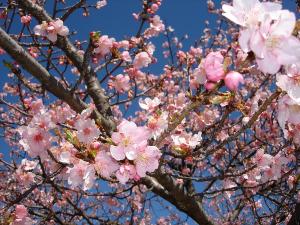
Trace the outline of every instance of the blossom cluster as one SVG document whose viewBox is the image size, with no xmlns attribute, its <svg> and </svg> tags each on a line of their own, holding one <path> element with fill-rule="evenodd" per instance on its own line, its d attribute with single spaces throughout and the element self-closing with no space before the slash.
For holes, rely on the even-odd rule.
<svg viewBox="0 0 300 225">
<path fill-rule="evenodd" d="M 99 142 L 98 139 L 101 133 L 94 120 L 90 118 L 93 107 L 83 111 L 80 115 L 77 115 L 68 108 L 63 109 L 59 107 L 55 110 L 47 110 L 40 100 L 31 102 L 31 112 L 35 114 L 27 126 L 23 126 L 18 129 L 21 138 L 20 143 L 29 156 L 35 159 L 38 157 L 44 162 L 51 171 L 55 171 L 57 161 L 67 166 L 63 177 L 68 180 L 68 184 L 73 187 L 82 186 L 84 191 L 93 187 L 97 174 L 105 179 L 109 179 L 113 174 L 123 185 L 130 179 L 138 180 L 142 177 L 146 176 L 146 172 L 152 172 L 158 168 L 161 153 L 157 147 L 148 145 L 148 140 L 151 136 L 151 133 L 147 127 L 139 127 L 133 122 L 123 120 L 118 126 L 118 130 L 112 134 L 110 146 Z M 31 171 L 40 169 L 37 166 L 37 162 L 24 159 L 21 165 L 16 172 L 16 177 L 23 185 L 28 186 L 34 182 L 35 174 Z M 67 129 L 57 136 L 56 135 L 61 128 L 60 124 L 66 124 L 73 127 L 75 131 Z"/>
<path fill-rule="evenodd" d="M 250 51 L 254 52 L 259 69 L 265 73 L 276 74 L 282 65 L 289 65 L 297 62 L 300 58 L 300 41 L 292 35 L 296 22 L 296 18 L 293 12 L 282 9 L 282 5 L 278 3 L 268 2 L 261 2 L 258 0 L 233 0 L 233 6 L 225 4 L 223 6 L 224 16 L 233 22 L 241 26 L 239 41 L 241 48 L 246 52 Z"/>
<path fill-rule="evenodd" d="M 54 20 L 56 21 L 51 21 L 49 22 L 43 21 L 43 23 L 35 26 L 34 29 L 34 33 L 39 36 L 42 36 L 47 38 L 52 42 L 56 42 L 57 40 L 57 35 L 63 36 L 67 36 L 69 33 L 69 28 L 63 25 L 63 21 L 59 19 Z"/>
</svg>

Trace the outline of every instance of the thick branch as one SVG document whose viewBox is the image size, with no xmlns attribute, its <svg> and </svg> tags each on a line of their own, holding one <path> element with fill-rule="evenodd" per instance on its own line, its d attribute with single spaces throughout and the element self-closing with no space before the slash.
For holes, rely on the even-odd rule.
<svg viewBox="0 0 300 225">
<path fill-rule="evenodd" d="M 206 214 L 200 202 L 196 198 L 195 196 L 190 196 L 184 189 L 181 185 L 175 184 L 174 179 L 169 176 L 170 175 L 165 174 L 161 171 L 157 171 L 153 177 L 148 176 L 143 179 L 143 183 L 149 188 L 151 189 L 151 191 L 160 196 L 171 203 L 176 206 L 179 210 L 184 212 L 197 222 L 198 224 L 205 225 L 215 225 Z"/>
<path fill-rule="evenodd" d="M 299 203 L 297 204 L 296 205 L 295 210 L 293 214 L 292 215 L 292 216 L 287 225 L 300 225 L 300 203 Z"/>
</svg>

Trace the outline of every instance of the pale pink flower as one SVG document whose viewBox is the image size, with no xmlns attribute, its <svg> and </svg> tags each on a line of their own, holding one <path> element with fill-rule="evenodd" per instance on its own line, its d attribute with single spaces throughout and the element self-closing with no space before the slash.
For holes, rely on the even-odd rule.
<svg viewBox="0 0 300 225">
<path fill-rule="evenodd" d="M 100 0 L 102 1 L 97 1 L 96 6 L 97 9 L 101 9 L 103 7 L 107 5 L 107 1 L 105 0 Z"/>
<path fill-rule="evenodd" d="M 244 79 L 242 75 L 239 73 L 234 71 L 230 71 L 232 72 L 227 73 L 224 79 L 226 87 L 230 90 L 233 91 L 237 91 L 239 86 L 239 85 L 244 83 Z"/>
<path fill-rule="evenodd" d="M 126 183 L 129 179 L 133 179 L 137 177 L 135 166 L 130 164 L 123 164 L 125 165 L 121 165 L 119 169 L 116 173 L 116 176 L 120 183 L 122 184 L 126 184 Z"/>
<path fill-rule="evenodd" d="M 260 70 L 265 73 L 275 74 L 280 69 L 281 65 L 286 65 L 290 64 L 295 63 L 299 61 L 300 53 L 300 41 L 296 37 L 292 36 L 292 33 L 296 23 L 296 19 L 294 14 L 286 10 L 282 10 L 277 13 L 277 17 L 275 20 L 271 15 L 267 14 L 265 18 L 261 23 L 260 27 L 256 30 L 246 30 L 242 31 L 239 41 L 242 48 L 246 51 L 252 50 L 256 56 L 256 61 L 258 65 Z"/>
<path fill-rule="evenodd" d="M 130 160 L 134 160 L 137 156 L 137 148 L 141 145 L 147 145 L 147 141 L 150 135 L 150 133 L 146 127 L 137 127 L 137 126 L 134 122 L 126 121 L 128 120 L 123 120 L 118 126 L 118 132 L 113 132 L 112 137 L 113 142 L 117 144 L 117 146 L 113 146 L 113 144 L 110 148 L 110 151 L 113 158 L 117 160 L 121 160 L 125 159 L 125 157 Z"/>
<path fill-rule="evenodd" d="M 136 171 L 139 177 L 144 177 L 146 176 L 146 172 L 153 172 L 158 168 L 159 164 L 159 159 L 161 156 L 161 154 L 159 150 L 156 146 L 148 146 L 145 148 L 139 149 L 139 151 L 137 155 L 137 157 L 134 161 L 134 162 L 136 166 Z"/>
<path fill-rule="evenodd" d="M 110 38 L 106 35 L 104 35 L 100 37 L 97 43 L 98 45 L 98 47 L 94 49 L 94 52 L 99 55 L 100 59 L 101 58 L 108 54 L 113 46 L 113 44 L 115 40 L 114 38 Z"/>
<path fill-rule="evenodd" d="M 200 83 L 202 85 L 206 83 L 207 80 L 204 68 L 203 67 L 203 63 L 198 66 L 200 67 L 195 68 L 191 75 L 192 77 L 191 81 L 190 82 L 191 87 L 195 89 L 199 87 Z"/>
<path fill-rule="evenodd" d="M 284 91 L 286 91 L 290 98 L 294 100 L 296 102 L 300 104 L 300 65 L 299 63 L 297 64 L 293 64 L 286 67 L 286 74 L 279 74 L 279 73 L 276 75 L 277 83 L 276 83 L 278 87 L 279 87 Z"/>
<path fill-rule="evenodd" d="M 27 25 L 31 22 L 31 16 L 27 15 L 23 16 L 21 18 L 21 23 Z"/>
<path fill-rule="evenodd" d="M 256 153 L 254 160 L 256 164 L 260 167 L 265 167 L 270 166 L 273 161 L 273 156 L 269 155 L 270 154 L 265 154 L 263 149 L 259 149 Z"/>
<path fill-rule="evenodd" d="M 172 143 L 175 146 L 186 148 L 193 148 L 195 147 L 201 142 L 202 138 L 202 134 L 203 133 L 199 132 L 196 134 L 188 133 L 184 132 L 180 134 L 177 134 L 171 135 Z"/>
<path fill-rule="evenodd" d="M 279 10 L 282 8 L 281 4 L 269 2 L 264 2 L 262 3 L 258 1 L 260 0 L 233 0 L 233 6 L 231 6 L 227 4 L 223 4 L 222 8 L 224 12 L 221 14 L 233 22 L 243 27 L 252 28 L 253 28 L 257 27 L 262 20 L 264 20 L 265 13 Z"/>
<path fill-rule="evenodd" d="M 117 92 L 122 93 L 126 92 L 126 91 L 130 90 L 130 81 L 129 83 L 130 79 L 129 76 L 121 74 L 118 74 L 115 78 L 114 76 L 113 82 L 112 80 L 111 85 L 115 88 Z"/>
<path fill-rule="evenodd" d="M 44 21 L 43 22 L 42 24 L 38 25 L 35 26 L 34 29 L 35 34 L 38 35 L 46 37 L 51 41 L 55 43 L 57 39 L 57 35 L 66 36 L 69 34 L 69 29 L 65 26 L 63 25 L 63 21 L 59 19 L 54 20 L 56 21 L 52 21 L 48 23 Z"/>
<path fill-rule="evenodd" d="M 150 21 L 150 28 L 146 29 L 144 33 L 145 38 L 149 38 L 157 36 L 162 32 L 165 30 L 165 24 L 164 26 L 163 22 L 158 15 L 155 15 Z"/>
<path fill-rule="evenodd" d="M 159 115 L 150 116 L 148 119 L 148 123 L 147 126 L 153 137 L 155 139 L 165 130 L 167 129 L 168 125 L 168 113 L 164 111 Z"/>
<path fill-rule="evenodd" d="M 224 70 L 223 64 L 224 58 L 222 54 L 218 51 L 219 52 L 213 52 L 209 53 L 205 59 L 204 64 L 204 69 L 206 73 L 208 81 L 209 80 L 215 82 L 217 82 L 224 78 L 225 73 Z"/>
<path fill-rule="evenodd" d="M 126 62 L 131 62 L 132 60 L 132 59 L 128 51 L 123 51 L 121 54 L 122 61 L 123 60 Z"/>
<path fill-rule="evenodd" d="M 144 67 L 148 67 L 148 66 L 152 61 L 152 60 L 148 53 L 146 52 L 141 52 L 137 54 L 134 59 L 133 64 L 135 68 L 139 69 Z"/>
<path fill-rule="evenodd" d="M 80 161 L 71 168 L 68 168 L 67 175 L 68 173 L 68 184 L 72 186 L 73 187 L 77 187 L 83 185 L 83 190 L 87 190 L 91 188 L 93 186 L 95 179 L 95 172 L 94 167 L 87 162 L 86 162 L 82 160 L 78 160 Z"/>
<path fill-rule="evenodd" d="M 143 109 L 149 112 L 154 111 L 157 107 L 158 106 L 159 106 L 161 102 L 159 98 L 156 97 L 152 99 L 150 98 L 146 98 L 145 100 L 141 100 L 140 98 L 139 102 L 139 106 Z"/>
<path fill-rule="evenodd" d="M 108 178 L 120 168 L 119 164 L 113 159 L 109 153 L 104 151 L 100 151 L 96 156 L 95 158 L 95 162 L 94 166 L 96 171 L 102 176 L 106 178 Z"/>
<path fill-rule="evenodd" d="M 15 212 L 15 216 L 14 221 L 9 225 L 30 225 L 34 224 L 34 221 L 26 215 L 28 215 L 28 213 L 27 208 L 23 205 L 16 205 Z"/>
<path fill-rule="evenodd" d="M 25 151 L 32 157 L 42 156 L 46 156 L 47 155 L 46 151 L 51 145 L 52 140 L 52 136 L 45 130 L 41 128 L 26 126 L 28 127 L 22 127 L 18 129 L 22 139 L 20 140 L 20 144 L 23 146 Z"/>
<path fill-rule="evenodd" d="M 278 121 L 280 126 L 283 130 L 286 138 L 287 136 L 287 132 L 285 128 L 286 121 L 287 122 L 289 122 L 293 124 L 299 124 L 300 122 L 300 115 L 299 117 L 300 109 L 300 105 L 292 99 L 287 95 L 286 95 L 279 99 L 278 104 Z"/>
<path fill-rule="evenodd" d="M 89 118 L 86 119 L 80 118 L 75 122 L 75 126 L 74 126 L 77 130 L 77 136 L 79 141 L 84 143 L 87 144 L 91 143 L 94 140 L 100 135 L 100 131 L 98 127 L 96 126 L 95 121 Z"/>
</svg>

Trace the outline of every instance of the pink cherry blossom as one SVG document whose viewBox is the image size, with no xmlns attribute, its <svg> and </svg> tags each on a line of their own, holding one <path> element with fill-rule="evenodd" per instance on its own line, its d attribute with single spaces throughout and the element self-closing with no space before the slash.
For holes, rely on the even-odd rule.
<svg viewBox="0 0 300 225">
<path fill-rule="evenodd" d="M 94 52 L 99 55 L 100 58 L 102 58 L 109 53 L 110 53 L 111 48 L 113 47 L 113 43 L 115 40 L 114 38 L 110 38 L 106 35 L 104 35 L 100 37 L 97 43 L 98 47 L 94 49 Z"/>
<path fill-rule="evenodd" d="M 21 23 L 26 24 L 24 25 L 28 25 L 31 21 L 31 16 L 27 15 L 23 16 L 21 18 Z"/>
<path fill-rule="evenodd" d="M 83 190 L 87 190 L 91 188 L 94 183 L 95 177 L 95 171 L 93 166 L 87 162 L 83 161 L 84 160 L 79 160 L 79 162 L 75 164 L 72 168 L 68 168 L 68 170 L 67 172 L 69 176 L 68 177 L 68 184 L 72 186 L 73 187 L 83 186 Z"/>
<path fill-rule="evenodd" d="M 139 100 L 139 106 L 143 109 L 149 112 L 150 112 L 156 109 L 156 108 L 161 102 L 159 98 L 156 97 L 152 99 L 151 98 L 147 98 L 143 101 L 144 100 Z"/>
<path fill-rule="evenodd" d="M 130 90 L 130 79 L 128 75 L 118 74 L 115 78 L 114 76 L 113 82 L 112 80 L 111 85 L 115 88 L 117 92 L 122 93 L 126 92 L 126 91 Z"/>
<path fill-rule="evenodd" d="M 300 54 L 300 41 L 292 35 L 291 37 L 296 22 L 295 15 L 287 10 L 281 10 L 276 14 L 276 18 L 274 20 L 274 16 L 267 14 L 265 18 L 262 22 L 260 26 L 257 30 L 245 30 L 241 32 L 241 36 L 239 40 L 241 47 L 246 51 L 252 50 L 256 56 L 256 61 L 258 65 L 260 70 L 265 73 L 275 74 L 279 70 L 281 65 L 286 65 L 290 64 L 295 63 L 299 60 Z"/>
<path fill-rule="evenodd" d="M 95 121 L 89 118 L 85 119 L 79 118 L 75 123 L 75 127 L 77 130 L 77 137 L 79 141 L 84 143 L 87 144 L 91 143 L 94 140 L 100 135 L 100 131 L 98 127 L 96 126 Z"/>
<path fill-rule="evenodd" d="M 134 165 L 128 164 L 123 164 L 125 165 L 121 165 L 119 169 L 116 173 L 116 176 L 120 183 L 122 184 L 126 184 L 126 182 L 130 179 L 138 178 L 137 177 L 136 170 Z"/>
<path fill-rule="evenodd" d="M 55 43 L 57 39 L 57 35 L 66 36 L 69 34 L 69 29 L 65 26 L 63 25 L 63 21 L 59 19 L 58 19 L 54 21 L 52 21 L 48 23 L 44 21 L 43 22 L 42 24 L 38 25 L 35 26 L 34 29 L 35 34 L 38 35 L 46 37 L 51 41 Z"/>
<path fill-rule="evenodd" d="M 135 68 L 140 69 L 144 67 L 148 67 L 148 66 L 152 61 L 152 60 L 148 53 L 146 52 L 141 52 L 137 54 L 134 59 L 133 64 Z"/>
<path fill-rule="evenodd" d="M 15 217 L 14 221 L 9 225 L 30 225 L 34 224 L 34 221 L 26 215 L 28 215 L 28 213 L 27 208 L 23 205 L 16 205 L 15 212 Z"/>
<path fill-rule="evenodd" d="M 94 166 L 96 171 L 102 176 L 106 178 L 109 178 L 112 174 L 118 170 L 120 166 L 119 165 L 110 155 L 110 154 L 104 151 L 100 151 L 97 155 L 95 159 L 95 164 Z"/>
<path fill-rule="evenodd" d="M 28 127 L 30 126 L 26 127 L 22 127 L 18 130 L 22 138 L 20 142 L 20 143 L 28 153 L 31 157 L 43 156 L 47 155 L 46 150 L 47 149 L 51 146 L 52 138 L 50 134 L 45 130 L 41 128 L 33 127 Z"/>
<path fill-rule="evenodd" d="M 287 135 L 287 131 L 285 128 L 286 121 L 287 122 L 289 122 L 293 124 L 298 124 L 300 123 L 300 119 L 299 115 L 300 111 L 300 105 L 292 99 L 287 95 L 285 95 L 279 100 L 278 107 L 278 121 L 280 126 L 283 130 L 285 134 L 286 137 Z"/>
<path fill-rule="evenodd" d="M 233 22 L 243 27 L 252 28 L 254 28 L 258 26 L 259 22 L 261 22 L 264 18 L 265 13 L 279 10 L 282 8 L 281 4 L 269 2 L 264 2 L 262 3 L 258 0 L 233 0 L 233 6 L 231 6 L 227 4 L 223 4 L 222 8 L 224 12 L 225 13 L 221 14 Z"/>
<path fill-rule="evenodd" d="M 146 176 L 146 172 L 154 172 L 158 167 L 159 163 L 159 159 L 161 156 L 161 154 L 158 148 L 154 146 L 148 146 L 145 148 L 139 149 L 139 151 L 137 155 L 137 157 L 134 161 L 134 162 L 136 166 L 136 171 L 139 177 L 144 177 Z"/>
<path fill-rule="evenodd" d="M 124 60 L 126 62 L 131 62 L 132 60 L 132 59 L 128 51 L 125 51 L 121 53 L 121 57 L 123 61 Z"/>
<path fill-rule="evenodd" d="M 286 67 L 286 74 L 282 74 L 278 73 L 276 76 L 277 82 L 276 81 L 277 86 L 281 88 L 284 91 L 286 91 L 290 98 L 294 100 L 295 102 L 300 103 L 300 65 L 298 64 L 293 64 Z"/>
<path fill-rule="evenodd" d="M 97 1 L 96 6 L 97 9 L 101 9 L 103 7 L 107 5 L 107 1 L 105 0 L 99 0 L 101 1 Z"/>
<path fill-rule="evenodd" d="M 237 91 L 239 86 L 239 84 L 243 84 L 244 83 L 244 79 L 242 75 L 239 73 L 234 71 L 230 71 L 232 72 L 227 73 L 224 80 L 225 82 L 226 87 L 230 90 L 233 91 Z"/>
<path fill-rule="evenodd" d="M 118 132 L 114 132 L 112 135 L 112 141 L 118 145 L 116 146 L 111 145 L 110 150 L 113 158 L 117 160 L 121 160 L 125 159 L 125 157 L 130 160 L 134 160 L 137 156 L 137 148 L 141 145 L 147 146 L 147 141 L 150 135 L 150 133 L 146 127 L 137 127 L 137 126 L 134 122 L 126 121 L 128 120 L 123 120 L 118 126 Z"/>
<path fill-rule="evenodd" d="M 219 52 L 213 52 L 209 53 L 205 59 L 204 64 L 204 69 L 206 73 L 207 77 L 208 80 L 210 81 L 217 82 L 224 78 L 225 73 L 224 70 L 223 64 L 224 58 L 222 54 L 218 51 Z"/>
<path fill-rule="evenodd" d="M 165 24 L 164 26 L 163 22 L 158 15 L 155 15 L 150 21 L 150 28 L 146 29 L 146 31 L 144 33 L 145 37 L 148 38 L 154 37 L 159 35 L 159 34 L 165 30 Z"/>
</svg>

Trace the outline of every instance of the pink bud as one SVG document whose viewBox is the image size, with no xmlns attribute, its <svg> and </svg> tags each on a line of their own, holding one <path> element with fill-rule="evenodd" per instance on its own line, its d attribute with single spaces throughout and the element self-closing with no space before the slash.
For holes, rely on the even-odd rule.
<svg viewBox="0 0 300 225">
<path fill-rule="evenodd" d="M 213 90 L 215 88 L 216 84 L 217 83 L 210 82 L 206 82 L 205 84 L 205 88 L 208 90 Z"/>
<path fill-rule="evenodd" d="M 151 8 L 155 13 L 158 9 L 160 7 L 156 4 L 153 4 L 152 3 Z"/>
<path fill-rule="evenodd" d="M 31 16 L 27 15 L 23 16 L 21 18 L 21 23 L 27 25 L 29 24 L 31 20 Z"/>
<path fill-rule="evenodd" d="M 238 88 L 240 83 L 242 84 L 244 83 L 244 79 L 242 75 L 239 73 L 234 71 L 230 71 L 232 72 L 229 72 L 226 76 L 224 80 L 225 82 L 226 87 L 230 90 L 233 91 L 237 91 Z"/>
<path fill-rule="evenodd" d="M 215 82 L 217 82 L 224 78 L 225 72 L 224 73 L 223 62 L 224 58 L 222 54 L 219 52 L 210 52 L 205 59 L 204 64 L 204 69 L 207 75 L 208 80 Z"/>
<path fill-rule="evenodd" d="M 91 142 L 90 148 L 95 150 L 100 149 L 100 144 L 101 146 L 100 142 L 96 141 L 95 140 L 92 144 Z"/>
</svg>

